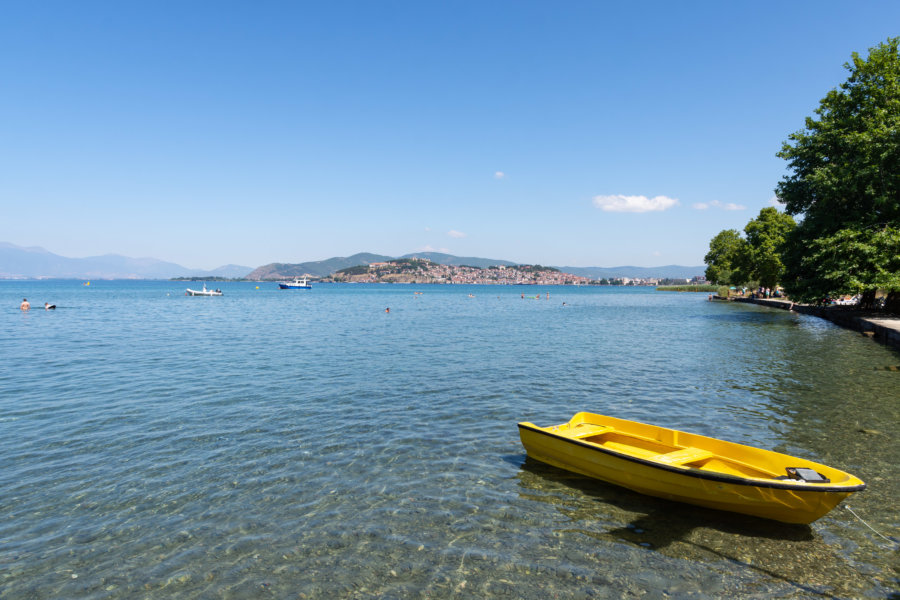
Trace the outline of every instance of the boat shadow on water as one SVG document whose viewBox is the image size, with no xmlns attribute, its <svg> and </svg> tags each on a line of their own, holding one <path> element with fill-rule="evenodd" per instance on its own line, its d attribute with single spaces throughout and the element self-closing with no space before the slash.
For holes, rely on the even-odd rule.
<svg viewBox="0 0 900 600">
<path fill-rule="evenodd" d="M 635 543 L 658 550 L 663 549 L 676 542 L 688 542 L 691 533 L 698 528 L 712 529 L 725 534 L 798 542 L 812 540 L 814 535 L 810 525 L 786 524 L 766 519 L 700 507 L 645 495 L 621 487 L 551 466 L 524 455 L 506 457 L 509 462 L 521 466 L 521 487 L 538 494 L 527 494 L 531 499 L 551 501 L 544 496 L 560 485 L 570 488 L 599 503 L 609 505 L 611 512 L 604 518 L 615 520 L 618 515 L 626 516 L 633 512 L 641 515 L 621 527 L 607 531 L 604 536 Z M 550 502 L 559 505 L 558 501 Z"/>
<path fill-rule="evenodd" d="M 592 538 L 597 543 L 634 545 L 679 561 L 686 560 L 702 564 L 728 564 L 738 570 L 749 570 L 771 581 L 786 584 L 803 596 L 833 598 L 852 596 L 862 590 L 872 590 L 872 581 L 862 573 L 847 578 L 847 561 L 809 525 L 787 524 L 761 518 L 700 507 L 643 495 L 624 488 L 544 464 L 523 454 L 502 457 L 505 461 L 519 467 L 518 480 L 521 498 L 550 505 L 564 517 L 566 527 L 551 526 L 558 533 L 571 533 Z"/>
</svg>

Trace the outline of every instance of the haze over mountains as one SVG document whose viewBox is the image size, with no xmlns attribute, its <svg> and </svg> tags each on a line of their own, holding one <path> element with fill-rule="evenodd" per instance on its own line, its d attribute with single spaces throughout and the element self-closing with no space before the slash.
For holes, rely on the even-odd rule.
<svg viewBox="0 0 900 600">
<path fill-rule="evenodd" d="M 77 279 L 168 279 L 176 277 L 211 277 L 261 279 L 276 279 L 307 275 L 324 277 L 344 268 L 402 258 L 424 258 L 440 264 L 483 268 L 499 265 L 511 266 L 517 264 L 511 261 L 470 257 L 461 257 L 435 252 L 419 252 L 396 257 L 362 252 L 348 257 L 334 257 L 326 260 L 297 263 L 272 263 L 255 268 L 237 265 L 227 265 L 211 270 L 189 269 L 178 264 L 151 258 L 132 258 L 113 254 L 83 258 L 69 258 L 54 254 L 40 247 L 22 247 L 0 241 L 0 279 L 72 278 Z M 618 267 L 555 267 L 562 271 L 595 279 L 610 278 L 690 278 L 703 274 L 705 267 L 669 265 L 657 267 L 622 266 Z"/>
<path fill-rule="evenodd" d="M 92 279 L 167 279 L 175 277 L 214 277 L 239 278 L 247 274 L 253 268 L 236 265 L 226 265 L 210 271 L 189 269 L 177 264 L 152 258 L 133 258 L 112 254 L 82 258 L 69 258 L 52 253 L 40 247 L 22 247 L 0 241 L 0 278 L 8 279 L 57 278 Z"/>
</svg>

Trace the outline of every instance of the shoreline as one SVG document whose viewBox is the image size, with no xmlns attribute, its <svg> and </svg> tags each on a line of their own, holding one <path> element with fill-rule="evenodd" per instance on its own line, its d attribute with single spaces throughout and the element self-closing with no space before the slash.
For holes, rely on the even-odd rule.
<svg viewBox="0 0 900 600">
<path fill-rule="evenodd" d="M 860 311 L 839 307 L 821 307 L 799 304 L 795 304 L 788 300 L 778 299 L 748 298 L 740 297 L 730 299 L 731 301 L 755 304 L 767 307 L 793 311 L 822 318 L 842 327 L 853 330 L 893 348 L 900 350 L 900 317 L 884 316 L 877 316 Z"/>
</svg>

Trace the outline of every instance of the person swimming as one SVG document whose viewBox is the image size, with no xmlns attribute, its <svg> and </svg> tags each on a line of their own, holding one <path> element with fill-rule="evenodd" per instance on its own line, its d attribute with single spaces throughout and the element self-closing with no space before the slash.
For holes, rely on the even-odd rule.
<svg viewBox="0 0 900 600">
<path fill-rule="evenodd" d="M 23 311 L 28 311 L 30 308 L 30 304 L 27 300 L 27 298 L 23 298 L 23 300 L 21 304 L 20 305 L 20 309 Z"/>
<path fill-rule="evenodd" d="M 54 310 L 56 309 L 56 305 L 54 304 L 50 304 L 46 302 L 44 303 L 45 310 Z"/>
</svg>

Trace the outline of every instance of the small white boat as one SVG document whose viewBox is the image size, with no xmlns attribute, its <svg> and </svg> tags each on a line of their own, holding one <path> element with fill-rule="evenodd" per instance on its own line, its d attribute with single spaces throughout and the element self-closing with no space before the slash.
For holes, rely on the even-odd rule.
<svg viewBox="0 0 900 600">
<path fill-rule="evenodd" d="M 304 278 L 295 278 L 290 282 L 279 282 L 279 289 L 311 289 L 311 285 L 309 284 L 307 278 L 303 277 Z"/>
<path fill-rule="evenodd" d="M 195 290 L 188 288 L 186 290 L 186 295 L 191 296 L 222 296 L 223 292 L 219 289 L 213 290 L 208 290 L 206 287 L 205 282 L 201 290 Z"/>
</svg>

